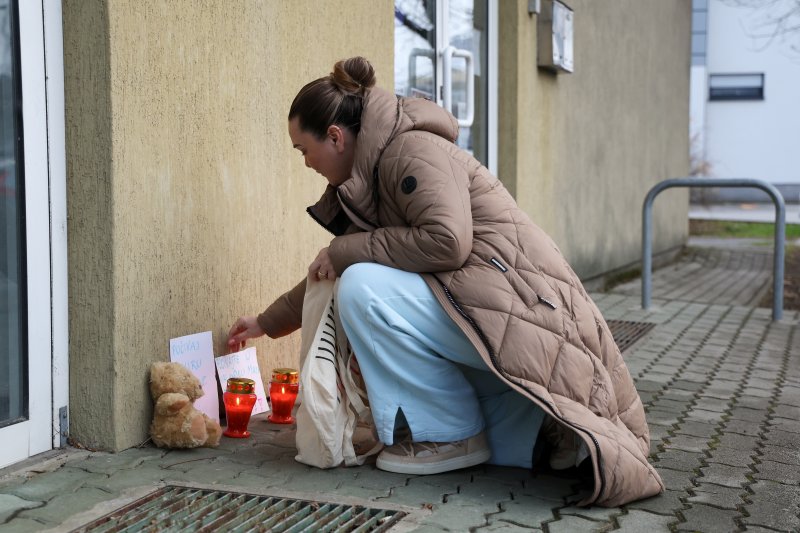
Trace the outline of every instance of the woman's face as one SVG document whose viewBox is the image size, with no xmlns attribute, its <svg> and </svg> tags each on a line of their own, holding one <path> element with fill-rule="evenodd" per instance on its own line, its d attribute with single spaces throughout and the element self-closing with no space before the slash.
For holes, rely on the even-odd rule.
<svg viewBox="0 0 800 533">
<path fill-rule="evenodd" d="M 340 185 L 350 177 L 355 149 L 355 137 L 348 129 L 333 125 L 329 127 L 326 135 L 323 139 L 319 139 L 311 133 L 300 129 L 299 120 L 295 117 L 289 121 L 289 134 L 294 147 L 303 155 L 307 167 L 311 168 L 326 178 L 329 183 L 335 187 Z"/>
</svg>

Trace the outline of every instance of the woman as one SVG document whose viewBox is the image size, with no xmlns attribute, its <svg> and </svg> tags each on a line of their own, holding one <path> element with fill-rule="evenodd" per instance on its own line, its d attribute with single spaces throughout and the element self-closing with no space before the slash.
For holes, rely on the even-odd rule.
<svg viewBox="0 0 800 533">
<path fill-rule="evenodd" d="M 470 155 L 453 144 L 459 130 L 453 115 L 428 100 L 397 97 L 375 86 L 375 73 L 367 60 L 357 57 L 336 63 L 332 74 L 306 84 L 294 99 L 289 112 L 289 136 L 308 166 L 326 178 L 329 185 L 319 202 L 307 212 L 335 236 L 309 266 L 309 277 L 326 280 L 341 276 L 337 298 L 342 322 L 363 374 L 379 437 L 386 446 L 377 459 L 377 468 L 409 474 L 437 473 L 489 461 L 497 464 L 530 468 L 539 429 L 546 424 L 554 450 L 550 457 L 551 466 L 564 469 L 590 457 L 595 479 L 594 493 L 581 503 L 613 506 L 659 493 L 664 485 L 648 461 L 649 435 L 642 404 L 604 319 L 551 239 L 522 212 L 498 179 Z M 232 349 L 257 336 L 281 337 L 300 327 L 305 280 L 256 317 L 240 317 L 231 329 L 228 342 Z"/>
</svg>

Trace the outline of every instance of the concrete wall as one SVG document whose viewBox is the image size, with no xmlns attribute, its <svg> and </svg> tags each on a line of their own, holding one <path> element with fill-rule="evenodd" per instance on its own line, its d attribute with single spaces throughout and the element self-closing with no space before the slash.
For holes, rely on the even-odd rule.
<svg viewBox="0 0 800 533">
<path fill-rule="evenodd" d="M 111 142 L 112 133 L 107 8 L 103 0 L 78 0 L 63 3 L 65 86 L 68 218 L 69 312 L 70 419 L 74 435 L 91 446 L 104 445 L 111 447 L 115 441 L 113 421 L 115 349 L 113 286 L 113 234 Z"/>
<path fill-rule="evenodd" d="M 689 173 L 689 90 L 691 11 L 690 0 L 620 0 L 613 2 L 571 0 L 566 3 L 574 10 L 574 73 L 555 75 L 536 67 L 537 17 L 529 14 L 527 0 L 500 2 L 500 106 L 499 174 L 531 217 L 551 234 L 581 278 L 589 278 L 640 260 L 641 205 L 648 189 L 661 180 Z M 658 196 L 654 219 L 656 253 L 682 244 L 686 238 L 687 191 L 671 190 Z"/>
<path fill-rule="evenodd" d="M 218 354 L 223 353 L 227 329 L 239 314 L 255 314 L 304 276 L 305 268 L 330 237 L 305 214 L 305 207 L 317 199 L 326 183 L 306 167 L 286 134 L 286 117 L 292 98 L 305 82 L 328 73 L 337 59 L 360 54 L 371 58 L 382 86 L 393 87 L 393 4 L 392 0 L 270 1 L 229 0 L 225 2 L 104 0 L 64 0 L 64 15 L 68 174 L 70 330 L 70 429 L 73 440 L 89 447 L 120 450 L 145 441 L 152 411 L 146 379 L 150 362 L 168 359 L 168 339 L 211 329 Z M 274 366 L 295 365 L 300 339 L 296 334 L 284 340 L 256 342 L 264 380 Z"/>
</svg>

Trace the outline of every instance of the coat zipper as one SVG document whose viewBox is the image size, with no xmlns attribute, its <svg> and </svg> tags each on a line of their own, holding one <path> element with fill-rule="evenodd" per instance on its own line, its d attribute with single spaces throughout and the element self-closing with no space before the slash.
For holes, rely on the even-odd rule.
<svg viewBox="0 0 800 533">
<path fill-rule="evenodd" d="M 451 304 L 464 319 L 468 322 L 478 335 L 489 353 L 490 360 L 497 371 L 504 375 L 507 373 L 501 368 L 491 347 L 485 335 L 477 324 L 460 306 L 455 300 L 449 289 L 439 278 L 434 275 L 444 291 L 446 296 Z M 598 496 L 604 492 L 605 484 L 605 480 L 602 467 L 602 458 L 599 443 L 592 433 L 582 428 L 573 426 L 567 422 L 569 426 L 576 430 L 581 431 L 588 435 L 594 443 L 597 455 L 598 469 L 601 484 L 598 492 Z M 545 401 L 528 389 L 529 394 L 540 401 L 542 405 L 548 405 Z M 551 416 L 554 416 L 561 420 L 566 422 L 563 418 L 552 413 Z"/>
<path fill-rule="evenodd" d="M 502 263 L 494 257 L 489 258 L 490 263 L 494 265 L 497 269 L 503 273 L 508 273 L 508 268 Z M 558 305 L 546 298 L 540 295 L 536 295 L 539 302 L 544 304 L 548 307 L 553 310 L 557 309 Z"/>
</svg>

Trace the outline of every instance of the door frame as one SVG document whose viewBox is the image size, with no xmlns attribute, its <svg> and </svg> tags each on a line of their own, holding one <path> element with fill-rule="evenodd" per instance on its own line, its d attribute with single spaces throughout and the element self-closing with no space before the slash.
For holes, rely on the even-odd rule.
<svg viewBox="0 0 800 533">
<path fill-rule="evenodd" d="M 64 445 L 67 430 L 66 419 L 68 400 L 68 332 L 66 178 L 62 20 L 60 0 L 17 0 L 19 29 L 20 79 L 22 90 L 22 117 L 23 131 L 26 269 L 28 387 L 29 417 L 26 421 L 0 429 L 0 468 L 35 455 Z"/>
<path fill-rule="evenodd" d="M 498 139 L 499 131 L 498 108 L 499 37 L 499 0 L 488 0 L 488 58 L 487 62 L 488 78 L 488 110 L 487 114 L 488 152 L 488 170 L 497 177 L 498 167 Z"/>
<path fill-rule="evenodd" d="M 499 26 L 498 22 L 499 14 L 499 0 L 487 0 L 488 34 L 487 68 L 488 98 L 487 107 L 487 128 L 488 144 L 487 148 L 488 168 L 491 173 L 496 176 L 498 167 L 497 155 L 498 151 L 498 94 Z M 436 25 L 436 61 L 435 68 L 437 73 L 441 73 L 443 69 L 443 59 L 439 52 L 450 44 L 449 26 L 446 19 L 449 13 L 449 0 L 437 0 Z M 442 75 L 436 75 L 435 100 L 439 105 L 443 105 L 442 96 Z"/>
</svg>

